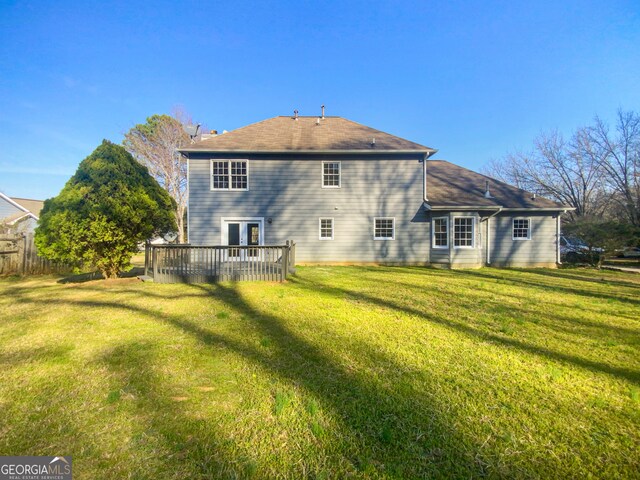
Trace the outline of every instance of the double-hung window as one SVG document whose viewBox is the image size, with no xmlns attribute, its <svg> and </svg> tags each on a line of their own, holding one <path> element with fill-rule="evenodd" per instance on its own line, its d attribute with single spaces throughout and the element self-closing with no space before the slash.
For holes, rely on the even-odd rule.
<svg viewBox="0 0 640 480">
<path fill-rule="evenodd" d="M 474 231 L 475 221 L 474 217 L 454 217 L 454 248 L 474 248 Z"/>
<path fill-rule="evenodd" d="M 333 218 L 319 218 L 319 240 L 334 240 L 334 223 Z"/>
<path fill-rule="evenodd" d="M 322 188 L 340 188 L 341 184 L 341 163 L 338 161 L 322 161 Z"/>
<path fill-rule="evenodd" d="M 395 218 L 374 218 L 374 240 L 395 240 Z"/>
<path fill-rule="evenodd" d="M 248 160 L 211 160 L 211 190 L 248 190 Z"/>
<path fill-rule="evenodd" d="M 512 226 L 512 240 L 531 240 L 531 223 L 529 218 L 514 218 Z"/>
<path fill-rule="evenodd" d="M 433 233 L 432 238 L 432 243 L 434 248 L 448 248 L 449 244 L 448 239 L 448 217 L 439 217 L 433 219 L 432 228 Z"/>
</svg>

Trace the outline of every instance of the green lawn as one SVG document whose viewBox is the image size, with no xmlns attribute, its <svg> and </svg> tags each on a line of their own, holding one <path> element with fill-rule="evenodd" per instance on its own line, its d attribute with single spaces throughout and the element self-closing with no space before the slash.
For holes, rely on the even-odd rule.
<svg viewBox="0 0 640 480">
<path fill-rule="evenodd" d="M 54 277 L 0 279 L 0 455 L 72 455 L 77 479 L 124 478 L 478 478 L 638 478 L 640 462 L 640 275 L 582 269 L 448 271 L 420 268 L 384 267 L 303 267 L 285 284 L 159 285 L 130 279 L 59 284 Z"/>
</svg>

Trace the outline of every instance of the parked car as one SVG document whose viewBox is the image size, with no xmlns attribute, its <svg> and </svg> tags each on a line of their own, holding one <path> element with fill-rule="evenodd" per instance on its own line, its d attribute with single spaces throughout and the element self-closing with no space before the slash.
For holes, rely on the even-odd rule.
<svg viewBox="0 0 640 480">
<path fill-rule="evenodd" d="M 632 247 L 624 249 L 618 256 L 620 257 L 629 258 L 640 258 L 640 247 Z"/>
<path fill-rule="evenodd" d="M 598 247 L 593 247 L 590 249 L 586 242 L 577 237 L 561 236 L 560 239 L 560 247 L 561 261 L 569 263 L 574 263 L 585 262 L 592 263 L 597 260 L 599 256 L 603 255 L 605 249 Z"/>
</svg>

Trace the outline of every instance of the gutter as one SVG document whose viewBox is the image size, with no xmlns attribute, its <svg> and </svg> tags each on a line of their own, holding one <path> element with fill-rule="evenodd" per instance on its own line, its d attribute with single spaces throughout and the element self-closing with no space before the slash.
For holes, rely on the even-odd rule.
<svg viewBox="0 0 640 480">
<path fill-rule="evenodd" d="M 364 153 L 369 154 L 373 153 L 390 154 L 418 154 L 423 153 L 427 159 L 438 151 L 434 149 L 418 150 L 391 150 L 373 149 L 351 150 L 298 150 L 294 149 L 288 150 L 225 150 L 184 148 L 177 150 L 181 153 L 200 153 L 207 154 L 211 153 L 216 154 L 250 154 L 254 155 L 267 154 L 360 154 Z"/>
<path fill-rule="evenodd" d="M 560 207 L 537 207 L 507 208 L 503 208 L 503 211 L 548 211 L 552 212 L 555 211 L 565 213 L 568 211 L 573 211 L 576 209 L 573 207 L 567 207 L 564 206 Z"/>
<path fill-rule="evenodd" d="M 498 208 L 502 210 L 506 210 L 501 206 L 497 205 L 491 206 L 469 206 L 461 205 L 439 206 L 434 206 L 430 205 L 425 201 L 424 205 L 425 209 L 429 210 L 438 211 L 492 211 Z"/>
</svg>

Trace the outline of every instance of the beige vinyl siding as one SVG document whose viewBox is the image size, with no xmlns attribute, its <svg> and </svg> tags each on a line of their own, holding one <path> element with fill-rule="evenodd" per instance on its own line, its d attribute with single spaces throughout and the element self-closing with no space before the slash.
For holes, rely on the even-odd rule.
<svg viewBox="0 0 640 480">
<path fill-rule="evenodd" d="M 298 157 L 286 155 L 240 156 L 249 159 L 249 191 L 210 191 L 210 158 L 234 158 L 229 155 L 192 155 L 189 162 L 190 193 L 189 208 L 190 239 L 193 245 L 216 245 L 221 243 L 220 217 L 264 217 L 265 245 L 281 244 L 289 238 L 297 242 L 297 262 L 352 262 L 427 263 L 431 241 L 428 215 L 422 206 L 422 165 L 418 162 L 422 155 L 384 156 L 344 156 L 336 157 L 324 155 Z M 322 188 L 322 160 L 339 160 L 341 164 L 341 188 L 330 189 Z M 375 241 L 373 235 L 375 217 L 395 217 L 395 239 L 391 241 Z M 318 218 L 334 218 L 334 241 L 321 241 L 318 235 Z"/>
</svg>

